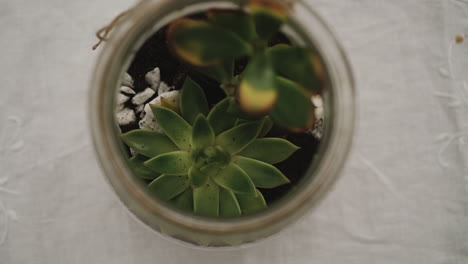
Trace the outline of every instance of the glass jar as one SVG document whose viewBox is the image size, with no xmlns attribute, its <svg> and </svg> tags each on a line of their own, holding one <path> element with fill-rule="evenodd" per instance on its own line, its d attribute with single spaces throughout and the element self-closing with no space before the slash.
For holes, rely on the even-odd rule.
<svg viewBox="0 0 468 264">
<path fill-rule="evenodd" d="M 256 241 L 274 234 L 295 221 L 318 202 L 330 188 L 340 173 L 351 147 L 355 123 L 355 94 L 352 74 L 346 55 L 331 30 L 305 1 L 299 1 L 292 5 L 291 18 L 283 32 L 299 45 L 314 47 L 321 56 L 328 74 L 328 84 L 323 93 L 325 122 L 324 133 L 318 152 L 299 186 L 262 213 L 234 219 L 210 219 L 181 213 L 152 197 L 141 182 L 135 178 L 127 165 L 127 156 L 119 136 L 119 131 L 114 119 L 115 95 L 121 82 L 121 78 L 138 50 L 150 36 L 173 19 L 212 8 L 234 8 L 244 4 L 247 0 L 145 0 L 136 5 L 113 30 L 109 41 L 103 46 L 96 67 L 90 93 L 90 124 L 96 152 L 104 172 L 105 177 L 125 207 L 147 226 L 170 237 L 196 245 L 215 247 L 238 245 Z"/>
</svg>

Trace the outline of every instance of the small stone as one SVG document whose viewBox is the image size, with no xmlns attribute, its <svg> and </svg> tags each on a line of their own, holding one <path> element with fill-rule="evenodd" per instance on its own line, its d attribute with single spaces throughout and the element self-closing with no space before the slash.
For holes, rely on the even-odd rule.
<svg viewBox="0 0 468 264">
<path fill-rule="evenodd" d="M 142 129 L 150 130 L 155 131 L 162 133 L 164 133 L 163 129 L 160 126 L 156 121 L 153 114 L 151 113 L 151 109 L 147 110 L 145 106 L 145 115 L 139 122 L 139 128 Z M 147 103 L 147 105 L 149 109 L 149 105 Z"/>
<path fill-rule="evenodd" d="M 158 90 L 158 95 L 162 95 L 175 89 L 173 88 L 175 87 L 172 87 L 168 86 L 165 82 L 161 82 Z"/>
<path fill-rule="evenodd" d="M 130 97 L 120 93 L 117 96 L 117 103 L 118 105 L 122 104 L 122 105 L 129 101 L 130 99 Z"/>
<path fill-rule="evenodd" d="M 132 88 L 125 86 L 121 86 L 120 88 L 120 92 L 128 95 L 135 95 L 136 93 Z"/>
<path fill-rule="evenodd" d="M 313 96 L 312 97 L 312 102 L 315 107 L 316 107 L 314 111 L 315 116 L 317 120 L 322 119 L 323 119 L 324 115 L 323 104 L 323 100 L 321 96 L 319 95 L 315 95 Z"/>
<path fill-rule="evenodd" d="M 131 156 L 135 156 L 139 154 L 134 150 L 131 148 L 130 149 Z"/>
<path fill-rule="evenodd" d="M 134 111 L 128 108 L 125 108 L 116 113 L 116 118 L 117 122 L 120 126 L 124 126 L 132 124 L 136 122 L 136 116 Z"/>
<path fill-rule="evenodd" d="M 119 93 L 117 96 L 116 112 L 117 111 L 123 110 L 124 106 L 124 104 L 130 100 L 130 97 L 127 96 L 123 94 Z"/>
<path fill-rule="evenodd" d="M 315 95 L 313 96 L 312 97 L 312 102 L 314 106 L 319 107 L 323 107 L 323 100 L 321 96 L 319 95 Z"/>
<path fill-rule="evenodd" d="M 140 122 L 139 121 L 139 125 L 140 129 L 146 129 L 164 133 L 164 132 L 160 126 L 156 121 L 154 117 L 154 115 L 151 109 L 150 105 L 161 105 L 161 97 L 163 97 L 168 100 L 172 102 L 178 106 L 178 104 L 180 96 L 180 91 L 172 91 L 166 93 L 161 96 L 159 96 L 150 102 L 145 105 L 144 110 L 144 116 Z"/>
<path fill-rule="evenodd" d="M 155 91 L 150 88 L 146 88 L 144 91 L 137 94 L 133 97 L 132 102 L 135 105 L 139 105 L 143 104 L 155 95 Z"/>
<path fill-rule="evenodd" d="M 125 73 L 123 77 L 122 84 L 122 86 L 128 86 L 126 87 L 134 88 L 134 81 L 130 74 L 126 73 Z"/>
<path fill-rule="evenodd" d="M 318 119 L 315 123 L 313 129 L 310 131 L 311 135 L 317 139 L 321 139 L 323 137 L 324 127 L 324 120 L 322 119 Z"/>
<path fill-rule="evenodd" d="M 145 111 L 144 110 L 145 105 L 143 104 L 139 105 L 135 108 L 136 115 L 137 114 L 139 114 Z"/>
<path fill-rule="evenodd" d="M 315 117 L 317 120 L 325 118 L 324 117 L 323 108 L 319 107 L 315 109 L 314 112 Z"/>
<path fill-rule="evenodd" d="M 154 91 L 158 91 L 159 86 L 161 81 L 160 70 L 157 66 L 155 69 L 149 72 L 145 75 L 145 78 L 148 84 L 152 86 L 151 87 Z"/>
</svg>

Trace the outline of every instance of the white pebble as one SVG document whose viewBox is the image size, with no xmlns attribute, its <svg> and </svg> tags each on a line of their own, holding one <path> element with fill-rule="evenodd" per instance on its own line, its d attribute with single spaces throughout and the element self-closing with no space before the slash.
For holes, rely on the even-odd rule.
<svg viewBox="0 0 468 264">
<path fill-rule="evenodd" d="M 123 110 L 124 106 L 125 103 L 130 100 L 130 97 L 127 96 L 123 94 L 120 93 L 117 95 L 116 110 L 117 111 Z"/>
<path fill-rule="evenodd" d="M 131 148 L 130 149 L 131 156 L 135 156 L 139 154 L 134 150 Z"/>
<path fill-rule="evenodd" d="M 126 103 L 126 102 L 130 100 L 130 97 L 120 93 L 117 96 L 117 103 L 118 105 L 122 105 Z"/>
<path fill-rule="evenodd" d="M 135 110 L 136 114 L 139 114 L 143 112 L 144 110 L 145 105 L 143 104 L 139 105 L 135 108 Z"/>
<path fill-rule="evenodd" d="M 319 95 L 313 95 L 311 99 L 314 106 L 319 107 L 323 107 L 323 100 L 321 96 Z"/>
<path fill-rule="evenodd" d="M 136 116 L 134 111 L 128 108 L 125 108 L 118 112 L 117 111 L 116 117 L 117 123 L 121 126 L 129 125 L 136 122 Z"/>
<path fill-rule="evenodd" d="M 165 133 L 164 132 L 160 126 L 156 121 L 155 119 L 152 111 L 150 105 L 161 105 L 161 97 L 163 97 L 168 100 L 172 102 L 178 106 L 178 104 L 180 96 L 180 91 L 170 91 L 172 92 L 168 92 L 161 96 L 159 96 L 150 102 L 145 105 L 144 110 L 144 116 L 140 122 L 139 121 L 139 125 L 140 129 L 146 129 L 156 131 L 163 133 Z"/>
<path fill-rule="evenodd" d="M 170 91 L 174 90 L 174 88 L 169 86 L 164 82 L 161 82 L 158 90 L 158 95 L 162 95 Z"/>
<path fill-rule="evenodd" d="M 322 107 L 317 107 L 314 111 L 315 117 L 318 121 L 318 119 L 323 119 L 324 117 L 324 112 Z"/>
<path fill-rule="evenodd" d="M 125 86 L 121 86 L 120 88 L 120 92 L 131 95 L 135 95 L 136 93 L 132 88 Z"/>
<path fill-rule="evenodd" d="M 323 137 L 324 129 L 324 120 L 322 119 L 318 119 L 314 125 L 313 129 L 310 130 L 310 133 L 317 139 L 321 139 Z"/>
<path fill-rule="evenodd" d="M 155 95 L 155 91 L 150 88 L 146 88 L 144 91 L 137 94 L 133 97 L 132 102 L 135 105 L 139 105 L 143 104 L 148 100 L 154 95 Z"/>
<path fill-rule="evenodd" d="M 122 84 L 122 86 L 126 86 L 132 88 L 134 88 L 134 81 L 132 77 L 127 73 L 125 73 L 123 77 Z"/>
<path fill-rule="evenodd" d="M 160 73 L 160 69 L 156 67 L 155 69 L 149 72 L 145 75 L 145 78 L 148 84 L 152 86 L 150 87 L 155 91 L 157 91 L 159 86 L 160 86 L 161 78 Z"/>
</svg>

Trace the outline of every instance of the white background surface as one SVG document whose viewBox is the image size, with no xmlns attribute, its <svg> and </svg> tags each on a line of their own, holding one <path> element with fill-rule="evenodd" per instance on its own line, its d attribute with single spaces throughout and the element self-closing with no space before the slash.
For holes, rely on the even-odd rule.
<svg viewBox="0 0 468 264">
<path fill-rule="evenodd" d="M 152 233 L 131 218 L 114 198 L 102 177 L 93 153 L 87 120 L 87 97 L 89 82 L 96 56 L 90 49 L 95 40 L 93 32 L 132 4 L 131 0 L 88 0 L 74 1 L 52 0 L 0 0 L 0 264 L 41 263 L 139 263 L 272 263 L 331 263 L 468 264 L 468 88 L 463 83 L 468 80 L 468 43 L 453 45 L 455 35 L 468 32 L 468 0 L 349 0 L 345 1 L 309 0 L 335 30 L 349 54 L 356 76 L 359 91 L 360 119 L 354 150 L 342 177 L 319 207 L 300 222 L 279 235 L 254 247 L 228 252 L 206 252 L 179 246 Z"/>
</svg>

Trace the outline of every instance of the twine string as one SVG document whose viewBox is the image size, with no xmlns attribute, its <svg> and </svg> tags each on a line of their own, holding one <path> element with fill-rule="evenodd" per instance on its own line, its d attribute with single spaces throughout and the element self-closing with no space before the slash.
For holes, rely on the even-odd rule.
<svg viewBox="0 0 468 264">
<path fill-rule="evenodd" d="M 133 9 L 129 9 L 125 11 L 124 11 L 116 16 L 109 24 L 103 27 L 96 32 L 96 36 L 99 40 L 92 48 L 92 50 L 96 50 L 102 43 L 108 40 L 109 33 L 120 23 L 122 19 L 130 13 Z"/>
</svg>

